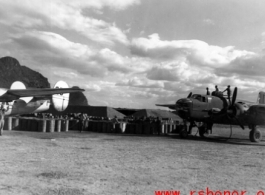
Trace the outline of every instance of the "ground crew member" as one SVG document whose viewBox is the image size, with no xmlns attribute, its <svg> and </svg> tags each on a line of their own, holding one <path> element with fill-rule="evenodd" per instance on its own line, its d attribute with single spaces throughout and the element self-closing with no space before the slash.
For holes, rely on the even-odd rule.
<svg viewBox="0 0 265 195">
<path fill-rule="evenodd" d="M 223 94 L 226 90 L 227 92 L 227 98 L 228 98 L 230 105 L 231 103 L 231 98 L 230 100 L 231 95 L 231 91 L 230 86 L 229 84 L 227 87 L 223 92 Z"/>
<path fill-rule="evenodd" d="M 112 120 L 113 125 L 113 129 L 114 133 L 115 131 L 116 127 L 115 129 L 116 125 L 116 124 L 120 123 L 119 122 L 116 115 L 115 116 Z"/>
<path fill-rule="evenodd" d="M 215 89 L 216 90 L 214 91 L 219 92 L 218 86 L 216 84 Z"/>
<path fill-rule="evenodd" d="M 4 120 L 5 112 L 6 110 L 3 105 L 2 105 L 0 109 L 0 137 L 2 135 L 5 121 Z"/>
<path fill-rule="evenodd" d="M 81 125 L 80 132 L 84 131 L 85 129 L 85 121 L 86 119 L 85 114 L 81 114 L 80 121 L 81 119 Z"/>
<path fill-rule="evenodd" d="M 207 90 L 206 95 L 210 95 L 210 92 L 208 87 L 205 89 Z"/>
</svg>

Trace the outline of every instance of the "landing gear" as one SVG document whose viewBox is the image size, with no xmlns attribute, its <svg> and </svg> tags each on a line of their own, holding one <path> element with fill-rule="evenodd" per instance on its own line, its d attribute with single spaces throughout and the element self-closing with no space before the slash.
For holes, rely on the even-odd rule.
<svg viewBox="0 0 265 195">
<path fill-rule="evenodd" d="M 262 134 L 260 130 L 255 126 L 253 126 L 252 125 L 251 130 L 249 134 L 249 138 L 251 142 L 260 142 L 262 138 Z"/>
<path fill-rule="evenodd" d="M 189 133 L 188 134 L 187 126 L 185 123 L 180 131 L 180 137 L 183 138 L 187 138 Z"/>
<path fill-rule="evenodd" d="M 212 129 L 213 123 L 203 123 L 202 125 L 198 127 L 199 131 L 199 136 L 203 138 L 212 133 Z"/>
<path fill-rule="evenodd" d="M 203 124 L 202 126 L 198 127 L 199 131 L 199 136 L 203 138 L 205 137 L 205 133 L 207 132 L 207 129 L 205 125 Z"/>
</svg>

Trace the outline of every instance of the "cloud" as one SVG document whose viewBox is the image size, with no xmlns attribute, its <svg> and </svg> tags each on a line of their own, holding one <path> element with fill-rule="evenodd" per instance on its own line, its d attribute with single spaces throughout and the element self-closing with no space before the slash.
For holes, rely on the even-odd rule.
<svg viewBox="0 0 265 195">
<path fill-rule="evenodd" d="M 107 75 L 111 72 L 115 72 L 126 73 L 130 72 L 130 65 L 129 67 L 130 60 L 107 48 L 101 49 L 99 50 L 80 43 L 75 43 L 68 40 L 64 37 L 55 33 L 49 32 L 36 31 L 32 31 L 11 37 L 12 42 L 17 45 L 26 53 L 31 53 L 33 59 L 46 66 L 61 67 L 65 68 L 74 69 L 82 74 L 90 75 L 96 77 L 101 77 Z"/>
<path fill-rule="evenodd" d="M 236 50 L 233 46 L 228 46 L 223 48 L 218 46 L 213 46 L 199 40 L 180 40 L 166 41 L 160 40 L 159 34 L 153 34 L 148 36 L 148 38 L 136 38 L 132 40 L 131 45 L 131 50 L 132 54 L 143 57 L 146 57 L 159 60 L 168 61 L 176 60 L 187 61 L 192 65 L 200 65 L 214 67 L 214 68 L 223 66 L 229 64 L 233 60 L 239 57 L 250 55 L 254 55 L 254 53 L 252 52 Z"/>
<path fill-rule="evenodd" d="M 247 78 L 252 77 L 256 77 L 256 78 L 264 76 L 265 72 L 264 63 L 265 65 L 265 55 L 261 53 L 262 54 L 256 54 L 239 57 L 236 58 L 230 62 L 228 66 L 226 66 L 216 69 L 215 72 L 218 76 L 227 76 L 231 75 L 242 76 L 242 78 L 247 77 Z M 259 78 L 260 81 L 261 78 Z M 263 80 L 265 81 L 264 79 L 261 80 Z"/>
<path fill-rule="evenodd" d="M 122 81 L 115 84 L 118 86 L 127 86 L 131 87 L 146 88 L 163 88 L 164 86 L 163 82 L 156 81 L 152 81 L 145 78 L 142 78 L 134 77 L 128 80 L 124 81 Z"/>
<path fill-rule="evenodd" d="M 97 91 L 95 92 L 101 91 L 101 87 L 95 84 L 87 84 L 84 86 L 87 91 Z"/>
<path fill-rule="evenodd" d="M 205 25 L 209 25 L 210 26 L 215 25 L 215 22 L 211 19 L 207 18 L 209 19 L 204 19 L 203 22 Z"/>
<path fill-rule="evenodd" d="M 92 41 L 102 44 L 114 45 L 116 41 L 123 44 L 128 44 L 128 40 L 125 33 L 113 23 L 110 23 L 90 17 L 82 15 L 82 10 L 86 8 L 95 8 L 100 9 L 107 7 L 117 10 L 123 10 L 130 6 L 139 4 L 139 0 L 132 0 L 122 1 L 118 0 L 114 1 L 105 0 L 93 1 L 76 1 L 66 2 L 61 0 L 49 1 L 42 1 L 38 0 L 34 1 L 26 1 L 22 3 L 14 0 L 9 2 L 1 0 L 0 15 L 0 23 L 16 28 L 24 29 L 33 28 L 45 28 L 47 29 L 52 27 L 74 32 L 82 35 Z"/>
</svg>

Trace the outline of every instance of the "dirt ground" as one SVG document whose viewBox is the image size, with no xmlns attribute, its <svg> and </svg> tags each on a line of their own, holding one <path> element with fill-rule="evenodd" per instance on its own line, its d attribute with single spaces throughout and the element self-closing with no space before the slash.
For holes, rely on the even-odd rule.
<svg viewBox="0 0 265 195">
<path fill-rule="evenodd" d="M 236 191 L 246 190 L 246 194 L 254 194 L 261 190 L 265 192 L 265 140 L 257 144 L 249 142 L 248 137 L 249 130 L 241 130 L 234 127 L 232 139 L 225 141 L 230 133 L 229 128 L 223 128 L 215 127 L 214 134 L 207 139 L 201 139 L 196 135 L 197 129 L 193 131 L 193 136 L 186 140 L 180 139 L 178 135 L 160 136 L 147 136 L 112 134 L 73 131 L 57 133 L 45 133 L 21 131 L 4 131 L 4 135 L 0 139 L 1 154 L 0 159 L 0 194 L 6 195 L 10 194 L 15 195 L 79 195 L 102 194 L 146 194 L 154 195 L 157 190 L 178 190 L 183 194 L 190 194 L 191 190 L 196 191 L 209 189 L 213 191 L 222 190 Z"/>
</svg>

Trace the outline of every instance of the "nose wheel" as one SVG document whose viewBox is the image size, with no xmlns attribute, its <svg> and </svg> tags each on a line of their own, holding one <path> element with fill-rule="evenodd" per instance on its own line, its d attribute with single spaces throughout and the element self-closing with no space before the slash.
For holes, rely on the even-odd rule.
<svg viewBox="0 0 265 195">
<path fill-rule="evenodd" d="M 186 137 L 187 139 L 189 132 L 188 134 L 187 125 L 183 125 L 180 131 L 180 137 L 185 139 Z"/>
</svg>

